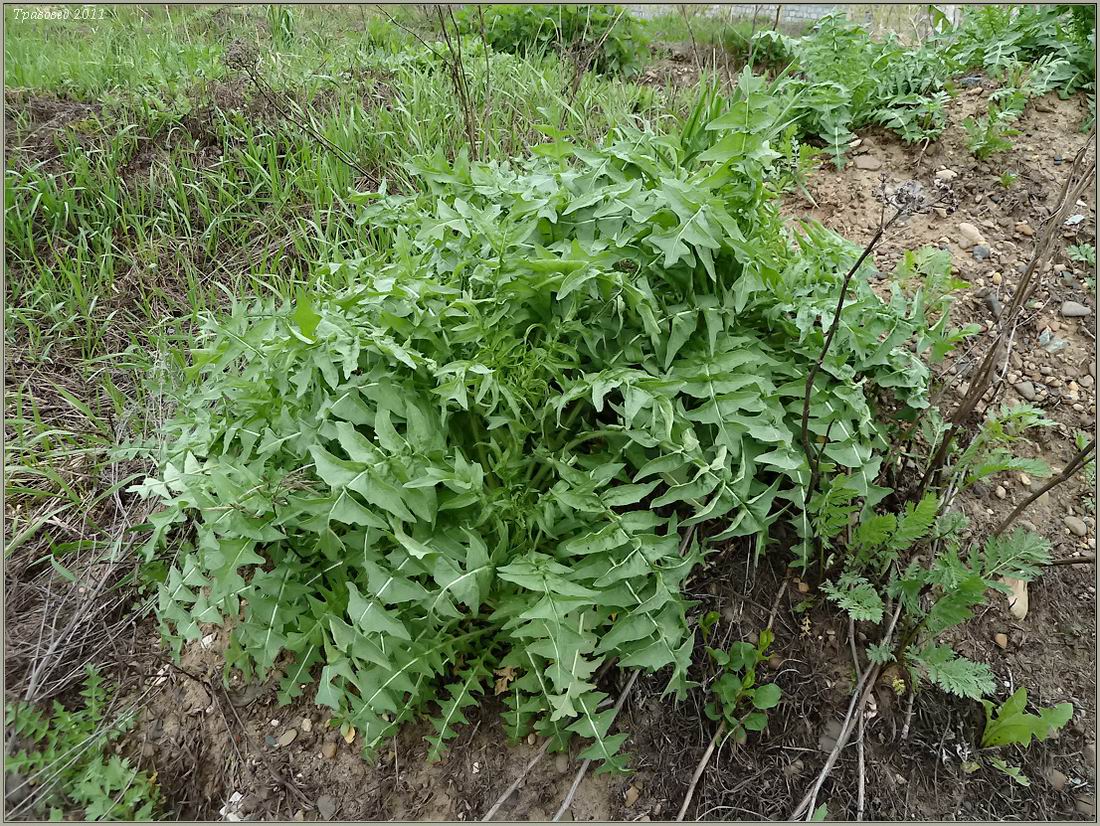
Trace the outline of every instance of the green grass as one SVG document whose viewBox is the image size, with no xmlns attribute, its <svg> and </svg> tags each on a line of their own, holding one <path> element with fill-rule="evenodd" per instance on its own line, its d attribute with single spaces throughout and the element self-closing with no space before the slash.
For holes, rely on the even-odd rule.
<svg viewBox="0 0 1100 826">
<path fill-rule="evenodd" d="M 179 313 L 219 302 L 218 282 L 236 294 L 241 287 L 286 291 L 312 279 L 315 263 L 371 249 L 370 232 L 353 221 L 350 194 L 384 179 L 391 190 L 409 187 L 409 164 L 438 152 L 452 158 L 465 144 L 464 127 L 448 77 L 429 49 L 389 22 L 370 17 L 365 28 L 355 12 L 346 12 L 344 37 L 330 41 L 333 19 L 295 9 L 297 34 L 281 51 L 273 41 L 255 44 L 264 50 L 256 73 L 273 87 L 274 103 L 245 76 L 225 66 L 228 35 L 217 25 L 214 10 L 158 12 L 119 8 L 114 19 L 85 26 L 81 33 L 50 23 L 10 22 L 6 61 L 12 86 L 94 106 L 54 134 L 49 151 L 22 159 L 17 151 L 5 182 L 10 282 L 23 298 L 7 320 L 34 339 L 45 329 L 74 338 L 84 356 L 103 350 L 94 322 L 97 304 L 124 287 L 146 318 L 160 303 Z M 553 58 L 529 60 L 471 50 L 466 57 L 482 157 L 508 158 L 545 139 L 545 126 L 563 130 L 581 141 L 597 140 L 612 125 L 636 117 L 658 120 L 671 104 L 660 90 L 586 75 L 574 99 L 567 94 L 572 70 Z M 371 175 L 365 180 L 294 121 L 308 122 Z M 233 29 L 262 30 L 259 9 L 245 9 Z"/>
</svg>

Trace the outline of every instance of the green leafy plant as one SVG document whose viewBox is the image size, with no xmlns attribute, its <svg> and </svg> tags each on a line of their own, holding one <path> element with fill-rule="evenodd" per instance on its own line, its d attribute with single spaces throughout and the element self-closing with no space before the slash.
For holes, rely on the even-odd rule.
<svg viewBox="0 0 1100 826">
<path fill-rule="evenodd" d="M 1096 264 L 1096 250 L 1094 245 L 1090 244 L 1067 245 L 1066 252 L 1070 259 L 1076 262 L 1083 263 L 1095 268 Z"/>
<path fill-rule="evenodd" d="M 294 39 L 294 22 L 292 9 L 288 6 L 280 4 L 268 4 L 267 9 L 268 22 L 274 42 L 281 48 L 285 48 L 291 44 Z"/>
<path fill-rule="evenodd" d="M 1015 173 L 1005 171 L 999 176 L 998 181 L 1003 188 L 1009 189 L 1014 186 L 1019 176 Z"/>
<path fill-rule="evenodd" d="M 935 34 L 914 49 L 903 46 L 893 34 L 876 41 L 866 29 L 839 13 L 822 18 L 809 33 L 795 39 L 770 30 L 758 33 L 751 40 L 757 59 L 789 73 L 783 86 L 788 108 L 801 134 L 823 141 L 837 168 L 842 168 L 847 148 L 856 130 L 875 123 L 893 130 L 906 142 L 935 140 L 946 127 L 945 105 L 952 77 L 965 70 L 980 69 L 1001 80 L 1003 86 L 989 98 L 997 105 L 989 115 L 971 122 L 973 150 L 983 158 L 1009 147 L 1007 140 L 1014 132 L 1007 124 L 1020 114 L 1028 99 L 1054 89 L 1065 95 L 1082 88 L 1091 89 L 1095 58 L 1094 33 L 1083 35 L 1080 23 L 1067 9 L 1021 7 L 1014 9 L 989 6 L 968 8 L 961 26 L 945 25 L 946 19 L 940 12 Z"/>
<path fill-rule="evenodd" d="M 946 92 L 939 91 L 930 96 L 915 94 L 903 95 L 892 100 L 889 105 L 878 112 L 876 118 L 881 124 L 897 133 L 907 143 L 914 143 L 927 140 L 934 140 L 942 134 L 947 124 L 945 106 L 949 98 Z"/>
<path fill-rule="evenodd" d="M 897 662 L 906 668 L 914 691 L 926 680 L 951 694 L 976 699 L 994 689 L 993 676 L 986 665 L 964 659 L 941 640 L 943 633 L 971 618 L 974 607 L 985 603 L 991 592 L 1011 593 L 1006 578 L 1030 581 L 1039 575 L 1042 565 L 1049 561 L 1049 543 L 1038 535 L 1019 529 L 1004 537 L 995 536 L 965 550 L 960 536 L 967 522 L 960 514 L 950 513 L 930 522 L 938 509 L 938 500 L 931 494 L 894 523 L 892 514 L 884 514 L 860 525 L 860 552 L 849 571 L 826 593 L 855 619 L 882 622 L 883 606 L 873 564 L 894 566 L 885 577 L 885 593 L 901 604 L 900 640 L 893 649 L 873 648 L 868 652 L 874 662 Z M 907 564 L 898 556 L 903 548 L 911 549 L 919 545 L 935 549 L 934 557 L 924 563 L 912 558 Z M 861 559 L 872 559 L 871 567 L 858 565 Z"/>
<path fill-rule="evenodd" d="M 1027 440 L 1026 434 L 1032 429 L 1054 427 L 1057 423 L 1047 418 L 1041 409 L 1029 404 L 1003 405 L 986 416 L 971 443 L 954 458 L 951 464 L 955 486 L 960 490 L 967 489 L 977 482 L 997 474 L 1009 472 L 1023 473 L 1038 478 L 1045 478 L 1051 475 L 1049 465 L 1041 459 L 1016 456 L 1012 449 Z"/>
<path fill-rule="evenodd" d="M 110 748 L 133 723 L 130 714 L 112 723 L 108 718 L 111 697 L 98 672 L 88 665 L 84 686 L 80 693 L 84 705 L 70 710 L 55 700 L 48 714 L 26 703 L 9 703 L 6 708 L 6 721 L 13 747 L 4 761 L 8 777 L 9 807 L 15 799 L 16 810 L 56 820 L 74 818 L 86 820 L 150 820 L 156 817 L 161 806 L 160 793 L 154 776 L 133 767 L 128 758 L 121 757 Z"/>
<path fill-rule="evenodd" d="M 1062 702 L 1051 708 L 1041 709 L 1037 715 L 1026 712 L 1027 700 L 1027 688 L 1021 687 L 999 707 L 987 700 L 982 701 L 986 716 L 986 722 L 981 741 L 982 748 L 990 748 L 1007 745 L 1029 746 L 1033 740 L 1044 740 L 1063 728 L 1073 716 L 1073 704 Z"/>
<path fill-rule="evenodd" d="M 813 536 L 799 509 L 810 476 L 799 438 L 805 375 L 820 353 L 840 281 L 859 251 L 818 225 L 806 224 L 791 240 L 767 180 L 781 113 L 772 88 L 745 72 L 731 99 L 705 93 L 677 131 L 665 134 L 626 125 L 593 150 L 559 137 L 535 147 L 531 158 L 506 163 L 435 159 L 417 164 L 414 194 L 364 193 L 353 198 L 380 251 L 375 258 L 337 261 L 321 272 L 353 286 L 302 292 L 293 303 L 238 304 L 204 323 L 158 475 L 135 488 L 158 501 L 147 551 L 150 558 L 171 539 L 185 543 L 159 589 L 157 614 L 176 652 L 206 624 L 232 623 L 227 662 L 250 678 L 279 670 L 283 703 L 314 685 L 315 700 L 362 734 L 366 755 L 411 718 L 434 716 L 433 755 L 439 754 L 471 700 L 495 673 L 511 738 L 537 731 L 561 750 L 578 734 L 604 770 L 624 770 L 623 739 L 593 675 L 606 661 L 668 674 L 666 692 L 683 695 L 694 642 L 681 585 L 703 556 L 697 541 L 681 547 L 680 534 L 701 521 L 717 521 L 716 541 L 740 538 L 764 550 L 775 522 L 786 518 L 806 549 Z M 900 293 L 884 303 L 861 276 L 850 290 L 841 325 L 814 387 L 809 420 L 827 476 L 843 467 L 849 485 L 868 497 L 890 424 L 874 400 L 911 413 L 927 406 L 928 369 L 920 356 L 943 339 L 937 323 Z"/>
<path fill-rule="evenodd" d="M 978 160 L 986 160 L 994 154 L 1012 149 L 1013 143 L 1010 138 L 1020 135 L 1019 131 L 1010 125 L 1016 119 L 1013 114 L 1004 112 L 992 106 L 989 113 L 978 118 L 970 117 L 962 122 L 967 134 L 967 148 Z"/>
<path fill-rule="evenodd" d="M 1021 687 L 999 707 L 987 700 L 982 700 L 986 721 L 980 745 L 981 749 L 988 750 L 1010 745 L 1028 748 L 1033 740 L 1043 740 L 1049 738 L 1068 723 L 1073 713 L 1073 704 L 1063 703 L 1051 708 L 1040 709 L 1037 715 L 1026 713 L 1027 697 L 1026 688 Z M 1010 764 L 999 754 L 984 754 L 964 763 L 963 769 L 971 773 L 980 769 L 983 759 L 988 761 L 989 765 L 1023 787 L 1030 787 L 1031 780 L 1018 766 Z"/>
<path fill-rule="evenodd" d="M 638 70 L 648 55 L 646 31 L 639 21 L 623 8 L 610 5 L 556 5 L 492 5 L 466 7 L 456 16 L 463 32 L 474 37 L 484 36 L 489 46 L 498 51 L 524 55 L 566 50 L 579 54 L 594 51 L 592 69 L 603 74 L 629 74 Z"/>
<path fill-rule="evenodd" d="M 744 743 L 749 732 L 763 730 L 767 723 L 767 711 L 779 704 L 782 694 L 781 689 L 774 683 L 757 684 L 757 666 L 765 660 L 774 636 L 769 628 L 760 633 L 758 643 L 735 642 L 726 651 L 708 647 L 707 653 L 720 671 L 709 687 L 713 697 L 704 707 L 706 715 L 712 720 L 725 722 L 727 729 L 737 743 Z"/>
</svg>

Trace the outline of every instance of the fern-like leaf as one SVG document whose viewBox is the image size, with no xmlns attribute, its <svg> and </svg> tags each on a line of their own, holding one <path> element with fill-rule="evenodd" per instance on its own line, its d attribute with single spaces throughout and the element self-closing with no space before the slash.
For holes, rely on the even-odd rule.
<svg viewBox="0 0 1100 826">
<path fill-rule="evenodd" d="M 835 586 L 829 582 L 823 583 L 822 588 L 828 598 L 851 616 L 853 620 L 860 621 L 881 622 L 884 610 L 884 603 L 876 588 L 864 577 L 845 573 Z"/>
<path fill-rule="evenodd" d="M 988 581 L 1006 577 L 1027 581 L 1031 581 L 1039 576 L 1043 566 L 1051 560 L 1050 543 L 1044 537 L 1021 528 L 1017 528 L 1009 534 L 990 538 L 983 547 L 982 574 Z"/>
<path fill-rule="evenodd" d="M 936 515 L 939 508 L 939 498 L 933 494 L 927 494 L 918 503 L 907 505 L 905 513 L 899 518 L 897 528 L 890 540 L 890 548 L 900 552 L 910 547 L 929 533 L 936 520 Z"/>
<path fill-rule="evenodd" d="M 910 654 L 911 662 L 933 683 L 945 691 L 958 696 L 971 699 L 978 699 L 994 690 L 995 682 L 992 673 L 987 665 L 968 660 L 957 655 L 948 645 L 931 644 Z"/>
</svg>

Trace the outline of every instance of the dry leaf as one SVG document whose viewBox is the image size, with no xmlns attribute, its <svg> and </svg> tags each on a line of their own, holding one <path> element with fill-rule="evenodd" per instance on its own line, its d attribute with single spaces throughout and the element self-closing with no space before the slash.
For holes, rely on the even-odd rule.
<svg viewBox="0 0 1100 826">
<path fill-rule="evenodd" d="M 1008 597 L 1009 608 L 1012 616 L 1018 620 L 1023 620 L 1027 615 L 1029 608 L 1029 599 L 1027 582 L 1022 580 L 1005 577 L 1002 581 L 1011 588 L 1011 593 Z"/>
<path fill-rule="evenodd" d="M 494 695 L 499 695 L 507 691 L 509 685 L 516 677 L 515 667 L 507 666 L 499 669 L 494 672 L 498 678 L 495 683 Z"/>
<path fill-rule="evenodd" d="M 626 790 L 624 802 L 626 807 L 631 807 L 636 803 L 640 795 L 640 793 L 636 786 L 632 785 Z"/>
<path fill-rule="evenodd" d="M 354 727 L 350 727 L 344 735 L 344 739 L 347 744 L 352 744 L 355 739 L 356 734 L 356 730 Z"/>
</svg>

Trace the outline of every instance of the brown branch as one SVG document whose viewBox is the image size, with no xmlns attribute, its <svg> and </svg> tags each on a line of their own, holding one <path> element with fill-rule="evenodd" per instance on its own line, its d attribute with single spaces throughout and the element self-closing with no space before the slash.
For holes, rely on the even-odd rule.
<svg viewBox="0 0 1100 826">
<path fill-rule="evenodd" d="M 1079 469 L 1084 466 L 1090 453 L 1096 449 L 1096 442 L 1094 438 L 1088 445 L 1078 452 L 1061 473 L 1051 479 L 1018 505 L 997 527 L 992 534 L 993 538 L 999 536 L 1019 517 L 1022 512 L 1045 493 L 1074 476 Z"/>
<path fill-rule="evenodd" d="M 805 815 L 808 820 L 811 815 L 822 785 L 835 764 L 841 752 L 847 744 L 855 727 L 856 716 L 862 716 L 862 710 L 872 691 L 882 668 L 881 664 L 874 664 L 871 669 L 864 673 L 854 692 L 839 736 L 822 769 L 810 790 L 806 794 L 789 819 L 794 820 L 800 819 Z M 902 602 L 900 599 L 883 638 L 882 646 L 888 645 L 902 610 Z"/>
<path fill-rule="evenodd" d="M 244 71 L 255 86 L 286 120 L 296 124 L 332 153 L 345 164 L 375 185 L 379 184 L 377 177 L 358 164 L 348 153 L 325 137 L 310 124 L 292 114 L 282 107 L 278 100 L 275 92 L 265 80 L 256 74 L 246 61 L 241 60 L 237 65 Z"/>
<path fill-rule="evenodd" d="M 1043 226 L 1030 261 L 1018 284 L 1012 299 L 996 321 L 998 332 L 970 382 L 967 392 L 949 418 L 950 426 L 937 447 L 911 499 L 920 500 L 931 485 L 937 483 L 956 436 L 964 423 L 969 420 L 990 387 L 997 372 L 997 364 L 1008 357 L 1008 352 L 1018 316 L 1026 302 L 1039 286 L 1040 280 L 1038 276 L 1050 255 L 1059 229 L 1081 195 L 1095 177 L 1096 165 L 1095 157 L 1086 167 L 1084 161 L 1088 151 L 1095 144 L 1096 130 L 1093 129 L 1087 140 L 1078 151 L 1063 182 L 1056 207 Z"/>
<path fill-rule="evenodd" d="M 1090 553 L 1077 557 L 1054 559 L 1044 563 L 1044 566 L 1049 567 L 1066 566 L 1080 564 L 1096 564 L 1096 553 Z"/>
<path fill-rule="evenodd" d="M 877 231 L 842 280 L 836 307 L 819 356 L 808 372 L 805 385 L 801 421 L 801 443 L 810 468 L 810 480 L 805 490 L 803 506 L 808 514 L 811 499 L 816 488 L 820 477 L 820 454 L 812 449 L 809 434 L 809 416 L 814 380 L 821 369 L 840 324 L 843 309 L 849 285 L 853 277 L 890 227 L 902 216 L 903 210 L 899 208 L 887 222 L 880 219 Z M 814 536 L 815 545 L 820 552 L 820 540 Z"/>
</svg>

